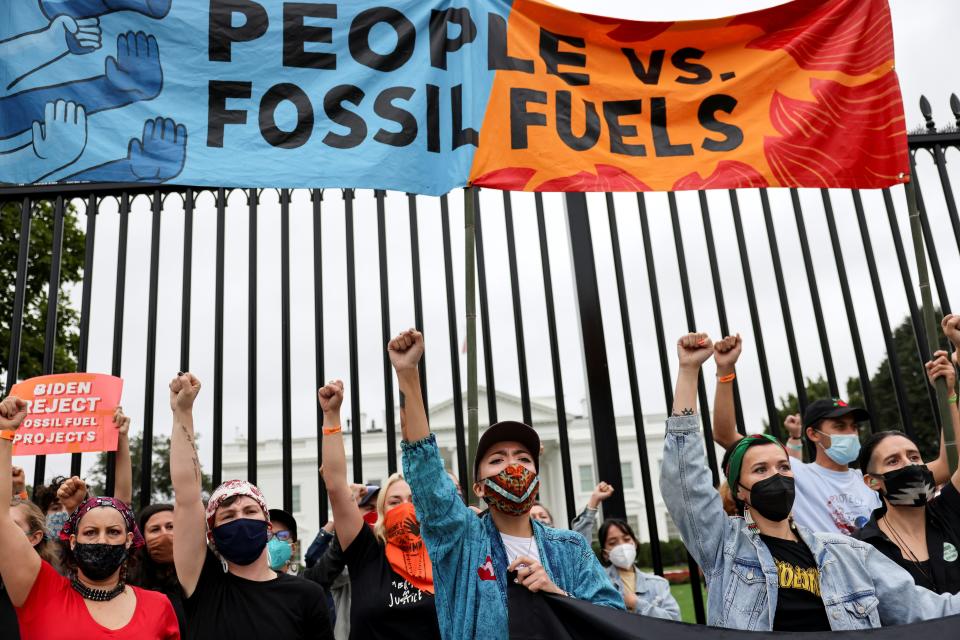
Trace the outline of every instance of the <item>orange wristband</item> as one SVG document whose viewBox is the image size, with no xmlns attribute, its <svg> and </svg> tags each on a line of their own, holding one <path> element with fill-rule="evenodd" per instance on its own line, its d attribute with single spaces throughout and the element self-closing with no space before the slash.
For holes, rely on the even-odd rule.
<svg viewBox="0 0 960 640">
<path fill-rule="evenodd" d="M 0 430 L 0 439 L 11 441 L 15 439 L 16 430 Z"/>
<path fill-rule="evenodd" d="M 322 428 L 322 432 L 324 436 L 336 434 L 341 432 L 341 426 L 337 425 L 338 426 L 324 427 Z"/>
<path fill-rule="evenodd" d="M 736 377 L 736 372 L 723 376 L 718 376 L 718 382 L 723 383 L 728 383 L 733 381 Z"/>
</svg>

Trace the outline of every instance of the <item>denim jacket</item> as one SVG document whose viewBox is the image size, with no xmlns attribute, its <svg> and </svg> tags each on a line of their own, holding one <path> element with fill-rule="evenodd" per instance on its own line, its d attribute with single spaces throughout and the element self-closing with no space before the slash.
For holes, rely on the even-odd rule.
<svg viewBox="0 0 960 640">
<path fill-rule="evenodd" d="M 479 517 L 463 503 L 445 470 L 434 434 L 420 441 L 402 444 L 404 476 L 411 488 L 422 535 L 432 562 L 437 615 L 442 636 L 451 640 L 470 639 L 498 640 L 507 638 L 507 555 L 499 532 L 488 513 Z M 546 527 L 533 520 L 533 531 L 542 564 L 553 583 L 573 597 L 600 605 L 623 609 L 623 600 L 611 583 L 591 548 L 578 533 Z"/>
<path fill-rule="evenodd" d="M 757 533 L 751 531 L 743 518 L 726 516 L 705 463 L 704 439 L 699 430 L 698 416 L 668 417 L 660 486 L 669 512 L 676 523 L 687 548 L 703 570 L 708 586 L 707 619 L 708 625 L 745 630 L 771 631 L 777 607 L 778 573 L 772 555 Z M 911 576 L 871 545 L 839 534 L 816 533 L 798 527 L 801 538 L 810 550 L 820 572 L 820 591 L 832 630 L 852 630 L 911 623 L 960 613 L 960 595 L 937 594 L 915 585 Z"/>
<path fill-rule="evenodd" d="M 597 509 L 592 509 L 588 506 L 583 509 L 583 511 L 571 521 L 570 529 L 580 534 L 586 539 L 588 543 L 592 543 L 594 530 L 597 518 Z"/>
<path fill-rule="evenodd" d="M 665 578 L 652 574 L 645 573 L 634 567 L 634 571 L 636 583 L 635 594 L 638 600 L 635 613 L 663 619 L 680 621 L 681 617 L 680 607 L 671 592 L 669 583 Z M 624 589 L 624 584 L 619 572 L 615 566 L 611 565 L 607 569 L 607 575 L 618 591 L 622 593 Z"/>
</svg>

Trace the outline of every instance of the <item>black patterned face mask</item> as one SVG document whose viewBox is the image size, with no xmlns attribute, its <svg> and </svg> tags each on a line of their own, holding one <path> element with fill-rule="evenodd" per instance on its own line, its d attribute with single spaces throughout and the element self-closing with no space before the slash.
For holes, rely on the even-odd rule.
<svg viewBox="0 0 960 640">
<path fill-rule="evenodd" d="M 116 572 L 127 558 L 127 550 L 124 544 L 119 545 L 95 543 L 87 544 L 77 543 L 72 551 L 74 559 L 84 576 L 96 581 L 104 580 Z"/>
<path fill-rule="evenodd" d="M 884 480 L 884 489 L 881 493 L 890 505 L 897 506 L 924 506 L 934 495 L 936 490 L 933 474 L 925 464 L 913 464 L 879 475 Z"/>
</svg>

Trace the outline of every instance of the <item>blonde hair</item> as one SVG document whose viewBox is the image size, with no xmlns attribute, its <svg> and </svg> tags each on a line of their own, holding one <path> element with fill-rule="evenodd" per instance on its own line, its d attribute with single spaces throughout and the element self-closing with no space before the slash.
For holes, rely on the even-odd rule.
<svg viewBox="0 0 960 640">
<path fill-rule="evenodd" d="M 61 567 L 59 551 L 56 542 L 50 538 L 46 530 L 46 520 L 45 516 L 38 506 L 32 502 L 15 497 L 10 501 L 10 508 L 21 507 L 25 513 L 30 536 L 39 531 L 44 534 L 42 540 L 34 547 L 40 557 L 59 571 Z"/>
<path fill-rule="evenodd" d="M 386 502 L 387 496 L 389 489 L 394 483 L 405 480 L 402 474 L 398 472 L 389 476 L 381 488 L 377 496 L 376 509 L 378 516 L 374 529 L 375 536 L 382 544 L 386 544 L 386 531 L 385 524 Z"/>
</svg>

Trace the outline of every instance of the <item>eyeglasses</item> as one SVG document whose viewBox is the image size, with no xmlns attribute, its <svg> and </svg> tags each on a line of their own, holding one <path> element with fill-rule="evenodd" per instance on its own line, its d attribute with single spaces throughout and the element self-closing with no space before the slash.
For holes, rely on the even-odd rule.
<svg viewBox="0 0 960 640">
<path fill-rule="evenodd" d="M 273 534 L 273 537 L 279 540 L 284 542 L 288 542 L 292 540 L 292 536 L 290 530 L 283 530 L 277 532 Z"/>
</svg>

